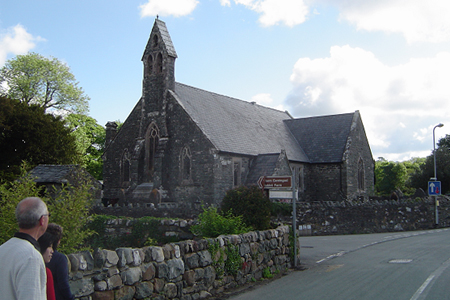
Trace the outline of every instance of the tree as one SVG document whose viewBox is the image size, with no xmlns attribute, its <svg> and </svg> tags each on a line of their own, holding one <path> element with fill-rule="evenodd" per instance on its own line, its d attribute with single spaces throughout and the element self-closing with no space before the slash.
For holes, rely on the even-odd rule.
<svg viewBox="0 0 450 300">
<path fill-rule="evenodd" d="M 66 123 L 72 134 L 76 139 L 77 148 L 82 157 L 83 161 L 82 166 L 85 167 L 88 172 L 98 180 L 102 180 L 103 162 L 101 157 L 103 153 L 105 144 L 106 132 L 104 127 L 98 124 L 96 120 L 85 115 L 79 114 L 70 114 L 65 119 Z"/>
<path fill-rule="evenodd" d="M 93 234 L 92 230 L 87 228 L 86 225 L 90 220 L 89 211 L 93 203 L 93 198 L 90 191 L 91 187 L 87 181 L 82 181 L 77 185 L 64 185 L 62 189 L 55 191 L 54 197 L 50 197 L 44 193 L 43 188 L 39 188 L 35 182 L 33 177 L 28 173 L 25 164 L 20 169 L 20 174 L 19 179 L 11 182 L 6 182 L 0 185 L 0 220 L 2 220 L 2 229 L 0 232 L 0 245 L 10 238 L 18 230 L 17 222 L 15 216 L 15 209 L 18 203 L 23 199 L 27 197 L 40 197 L 47 204 L 49 212 L 52 214 L 50 221 L 61 225 L 64 229 L 63 237 L 61 243 L 60 250 L 66 254 L 73 253 L 80 249 L 83 245 L 83 241 Z"/>
<path fill-rule="evenodd" d="M 55 58 L 47 58 L 35 53 L 30 53 L 25 55 L 19 55 L 14 58 L 7 61 L 4 67 L 0 68 L 0 95 L 7 97 L 11 99 L 16 99 L 27 104 L 34 104 L 43 107 L 45 111 L 50 110 L 61 110 L 68 112 L 84 113 L 88 111 L 88 104 L 89 98 L 78 85 L 74 76 L 67 65 Z"/>
<path fill-rule="evenodd" d="M 438 143 L 438 147 L 436 150 L 436 165 L 437 177 L 440 182 L 441 180 L 441 189 L 443 194 L 450 192 L 450 150 L 447 145 L 448 139 L 448 134 L 445 138 L 441 139 Z M 413 175 L 411 179 L 411 185 L 417 188 L 421 188 L 427 191 L 428 182 L 430 178 L 434 177 L 434 157 L 433 152 L 431 155 L 427 156 L 424 163 L 420 166 L 420 170 Z"/>
<path fill-rule="evenodd" d="M 0 97 L 0 179 L 7 180 L 14 180 L 20 173 L 20 167 L 23 161 L 27 162 L 31 168 L 39 164 L 75 164 L 80 163 L 80 157 L 77 151 L 74 136 L 72 136 L 61 117 L 45 114 L 44 108 L 36 105 L 31 105 L 15 100 Z"/>
<path fill-rule="evenodd" d="M 388 161 L 383 158 L 379 158 L 375 163 L 375 187 L 378 194 L 383 195 L 389 195 L 397 189 L 404 191 L 405 189 L 405 184 L 408 178 L 407 169 L 403 163 Z"/>
</svg>

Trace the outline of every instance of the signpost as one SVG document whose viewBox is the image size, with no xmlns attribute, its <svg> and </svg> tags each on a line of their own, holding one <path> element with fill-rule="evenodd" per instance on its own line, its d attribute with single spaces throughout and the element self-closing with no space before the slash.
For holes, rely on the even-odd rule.
<svg viewBox="0 0 450 300">
<path fill-rule="evenodd" d="M 261 176 L 258 180 L 258 186 L 262 189 L 269 189 L 288 188 L 288 189 L 292 188 L 292 177 L 290 176 Z"/>
<path fill-rule="evenodd" d="M 441 195 L 441 182 L 439 181 L 429 181 L 428 184 L 428 195 L 430 196 L 434 196 Z"/>
<path fill-rule="evenodd" d="M 281 196 L 281 193 L 290 192 L 292 196 L 293 214 L 292 219 L 293 223 L 292 225 L 294 240 L 294 246 L 293 244 L 294 252 L 294 267 L 297 267 L 297 245 L 296 222 L 296 203 L 297 199 L 296 186 L 293 186 L 292 182 L 295 181 L 295 173 L 291 176 L 262 176 L 258 179 L 257 183 L 259 187 L 263 190 L 268 188 L 270 193 L 273 190 L 279 190 L 274 192 L 280 193 L 279 196 Z"/>
</svg>

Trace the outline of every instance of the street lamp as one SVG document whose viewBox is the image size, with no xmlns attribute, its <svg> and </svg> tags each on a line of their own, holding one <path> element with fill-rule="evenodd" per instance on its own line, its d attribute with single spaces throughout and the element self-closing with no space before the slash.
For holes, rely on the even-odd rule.
<svg viewBox="0 0 450 300">
<path fill-rule="evenodd" d="M 435 138 L 435 130 L 438 126 L 439 128 L 444 126 L 444 124 L 440 123 L 438 125 L 434 126 L 433 131 L 433 142 L 434 166 L 434 178 L 431 180 L 437 181 L 436 162 L 436 157 Z M 437 225 L 439 224 L 438 209 L 439 204 L 437 199 L 437 195 L 435 195 L 435 224 Z"/>
<path fill-rule="evenodd" d="M 434 126 L 433 131 L 433 146 L 434 152 L 433 150 L 434 158 L 434 180 L 437 181 L 436 162 L 436 156 L 435 139 L 435 130 L 438 126 L 439 128 L 444 126 L 444 124 L 440 123 L 438 125 Z"/>
</svg>

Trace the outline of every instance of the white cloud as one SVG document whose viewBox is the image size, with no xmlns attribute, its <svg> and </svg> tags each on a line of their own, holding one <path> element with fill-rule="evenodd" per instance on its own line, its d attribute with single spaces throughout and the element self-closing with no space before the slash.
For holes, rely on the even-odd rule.
<svg viewBox="0 0 450 300">
<path fill-rule="evenodd" d="M 29 51 L 35 47 L 35 41 L 43 41 L 44 39 L 40 37 L 34 37 L 29 33 L 26 30 L 22 25 L 18 24 L 18 25 L 8 28 L 5 32 L 0 34 L 0 66 L 3 66 L 9 54 L 17 55 L 21 55 L 25 54 Z"/>
<path fill-rule="evenodd" d="M 259 21 L 263 26 L 270 26 L 277 25 L 280 23 L 290 27 L 300 24 L 306 21 L 306 18 L 309 13 L 309 9 L 303 0 L 235 0 L 234 3 L 243 5 L 252 10 L 260 14 Z M 225 0 L 221 0 L 221 4 L 227 3 L 229 7 L 229 1 Z"/>
<path fill-rule="evenodd" d="M 270 107 L 281 111 L 285 111 L 286 109 L 283 104 L 279 102 L 272 99 L 271 94 L 267 93 L 259 93 L 261 94 L 254 95 L 251 99 L 252 102 L 255 102 L 263 106 Z"/>
<path fill-rule="evenodd" d="M 147 0 L 149 1 L 145 4 L 139 6 L 141 13 L 141 17 L 154 16 L 158 15 L 163 16 L 173 16 L 178 17 L 188 15 L 193 11 L 199 2 L 196 0 Z"/>
<path fill-rule="evenodd" d="M 353 24 L 359 29 L 371 31 L 382 31 L 392 33 L 401 33 L 409 43 L 416 42 L 441 42 L 450 40 L 450 1 L 446 0 L 431 0 L 427 1 L 419 0 L 347 0 L 343 1 L 327 0 L 316 0 L 316 3 L 325 3 L 338 7 L 341 19 L 346 20 Z"/>
<path fill-rule="evenodd" d="M 358 48 L 348 46 L 335 46 L 331 48 L 329 57 L 317 59 L 303 58 L 299 59 L 295 65 L 290 79 L 294 86 L 286 102 L 293 108 L 292 112 L 294 116 L 307 116 L 328 114 L 345 113 L 357 110 L 361 112 L 363 120 L 372 150 L 374 153 L 407 153 L 413 151 L 427 151 L 432 148 L 430 128 L 439 122 L 446 123 L 450 126 L 450 100 L 450 90 L 447 85 L 450 80 L 450 52 L 442 52 L 431 58 L 421 58 L 411 59 L 408 63 L 392 67 L 383 64 L 371 52 Z M 446 131 L 441 132 L 442 137 Z"/>
<path fill-rule="evenodd" d="M 231 6 L 231 4 L 230 0 L 220 0 L 220 4 L 223 6 Z"/>
</svg>

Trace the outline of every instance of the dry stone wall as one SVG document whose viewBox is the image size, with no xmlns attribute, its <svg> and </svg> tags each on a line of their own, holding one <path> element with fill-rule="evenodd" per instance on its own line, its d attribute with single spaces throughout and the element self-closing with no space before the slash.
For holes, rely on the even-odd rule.
<svg viewBox="0 0 450 300">
<path fill-rule="evenodd" d="M 438 198 L 440 205 L 438 209 L 439 223 L 436 227 L 434 199 L 430 197 L 426 197 L 422 199 L 388 200 L 354 201 L 347 201 L 335 202 L 331 201 L 313 202 L 299 202 L 297 205 L 297 221 L 299 225 L 299 235 L 355 234 L 387 232 L 401 231 L 424 230 L 439 227 L 450 227 L 450 200 L 443 196 Z"/>
<path fill-rule="evenodd" d="M 77 299 L 83 300 L 100 299 L 104 300 L 147 299 L 179 299 L 190 300 L 203 299 L 248 282 L 261 279 L 264 273 L 282 271 L 291 267 L 289 234 L 290 228 L 286 225 L 271 230 L 251 232 L 239 235 L 221 236 L 215 239 L 191 240 L 159 246 L 146 247 L 137 249 L 127 248 L 119 248 L 114 251 L 102 249 L 96 249 L 92 255 L 88 250 L 68 255 L 70 263 L 70 286 Z M 227 247 L 238 251 L 238 267 L 234 275 L 221 272 L 225 263 L 231 257 L 224 257 L 219 253 L 225 253 Z M 215 245 L 218 249 L 222 249 L 211 256 L 211 245 Z"/>
</svg>

